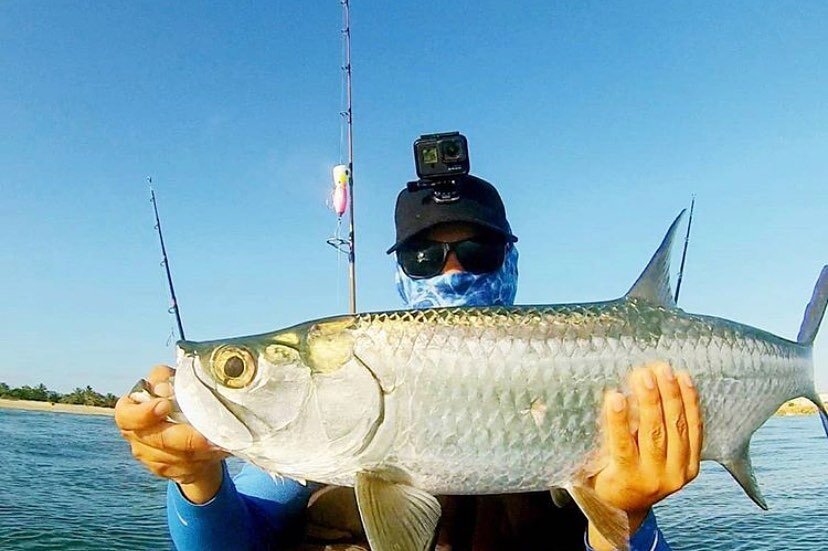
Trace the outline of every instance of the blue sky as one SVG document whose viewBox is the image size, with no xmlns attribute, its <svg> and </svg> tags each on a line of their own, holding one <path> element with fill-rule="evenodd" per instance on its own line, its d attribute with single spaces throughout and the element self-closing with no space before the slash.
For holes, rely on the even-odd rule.
<svg viewBox="0 0 828 551">
<path fill-rule="evenodd" d="M 357 0 L 352 6 L 359 310 L 398 308 L 391 258 L 383 254 L 393 237 L 393 203 L 397 192 L 414 174 L 410 143 L 422 133 L 460 129 L 469 137 L 473 172 L 494 182 L 502 192 L 521 252 L 519 303 L 548 303 L 606 299 L 622 295 L 636 278 L 674 216 L 697 194 L 697 208 L 681 301 L 683 308 L 748 323 L 790 338 L 795 335 L 819 270 L 828 260 L 828 63 L 828 5 L 822 2 L 521 2 L 476 1 L 396 3 Z M 166 288 L 144 180 L 154 178 L 187 335 L 196 340 L 260 332 L 347 310 L 346 264 L 324 242 L 334 231 L 335 218 L 326 207 L 331 167 L 340 161 L 340 6 L 338 2 L 75 2 L 51 3 L 14 0 L 0 4 L 0 219 L 0 314 L 3 320 L 0 380 L 15 385 L 44 383 L 63 392 L 82 384 L 120 394 L 155 363 L 172 361 Z M 815 349 L 819 387 L 828 391 L 828 337 L 822 334 Z"/>
</svg>

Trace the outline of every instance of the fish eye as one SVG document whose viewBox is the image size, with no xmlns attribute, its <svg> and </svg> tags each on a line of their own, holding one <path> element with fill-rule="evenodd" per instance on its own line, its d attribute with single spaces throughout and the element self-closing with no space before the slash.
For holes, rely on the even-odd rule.
<svg viewBox="0 0 828 551">
<path fill-rule="evenodd" d="M 248 385 L 254 378 L 256 371 L 256 362 L 252 354 L 247 350 L 243 348 L 234 346 L 225 346 L 216 349 L 213 353 L 211 359 L 211 363 L 213 374 L 217 381 L 221 384 L 230 388 L 242 388 Z"/>
<path fill-rule="evenodd" d="M 224 373 L 228 378 L 236 378 L 240 377 L 244 370 L 244 361 L 238 356 L 232 356 L 227 359 L 223 367 Z"/>
</svg>

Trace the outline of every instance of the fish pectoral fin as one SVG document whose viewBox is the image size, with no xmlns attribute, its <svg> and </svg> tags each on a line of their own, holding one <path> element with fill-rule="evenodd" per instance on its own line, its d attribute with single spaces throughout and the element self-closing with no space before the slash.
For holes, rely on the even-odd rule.
<svg viewBox="0 0 828 551">
<path fill-rule="evenodd" d="M 356 474 L 355 490 L 358 507 L 368 541 L 373 551 L 425 551 L 430 549 L 441 512 L 440 506 L 436 498 L 426 492 L 406 484 L 390 481 L 377 474 L 369 473 Z"/>
<path fill-rule="evenodd" d="M 718 462 L 729 472 L 742 488 L 745 492 L 758 506 L 764 510 L 768 510 L 768 507 L 757 482 L 749 453 L 749 441 L 732 457 Z"/>
<path fill-rule="evenodd" d="M 569 494 L 576 503 L 592 525 L 618 550 L 629 551 L 629 520 L 627 514 L 621 510 L 604 503 L 591 488 L 582 485 L 574 484 L 565 487 Z"/>
</svg>

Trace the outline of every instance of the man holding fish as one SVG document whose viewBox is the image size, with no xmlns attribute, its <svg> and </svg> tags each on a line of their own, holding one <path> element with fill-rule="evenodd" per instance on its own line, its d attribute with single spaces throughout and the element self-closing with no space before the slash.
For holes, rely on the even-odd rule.
<svg viewBox="0 0 828 551">
<path fill-rule="evenodd" d="M 189 425 L 166 422 L 172 405 L 171 368 L 159 365 L 148 377 L 157 398 L 140 404 L 125 395 L 116 406 L 116 421 L 134 454 L 150 471 L 171 481 L 168 490 L 168 517 L 172 538 L 178 549 L 236 549 L 283 548 L 317 542 L 322 550 L 327 542 L 364 542 L 353 491 L 275 478 L 249 463 L 234 480 L 228 474 L 223 459 L 228 455 Z M 694 479 L 699 469 L 702 434 L 702 423 L 697 393 L 687 372 L 675 374 L 667 363 L 652 363 L 633 370 L 628 382 L 629 399 L 619 391 L 606 392 L 600 421 L 605 442 L 587 482 L 595 497 L 628 515 L 631 550 L 669 550 L 650 510 L 653 505 Z M 401 190 L 395 213 L 397 240 L 389 251 L 397 255 L 397 287 L 407 307 L 415 309 L 449 306 L 513 305 L 516 291 L 518 253 L 502 202 L 493 185 L 469 175 L 459 178 L 457 197 L 450 202 L 431 201 L 431 189 Z M 442 513 L 436 544 L 441 550 L 550 549 L 584 549 L 586 520 L 563 489 L 503 495 L 445 496 L 440 498 Z M 615 548 L 591 522 L 586 533 L 588 547 L 601 551 Z M 535 419 L 544 417 L 547 406 L 534 402 L 526 412 Z"/>
</svg>

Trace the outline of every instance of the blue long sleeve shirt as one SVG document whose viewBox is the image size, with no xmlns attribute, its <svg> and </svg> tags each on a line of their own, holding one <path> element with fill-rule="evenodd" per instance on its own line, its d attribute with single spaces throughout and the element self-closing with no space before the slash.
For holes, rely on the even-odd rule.
<svg viewBox="0 0 828 551">
<path fill-rule="evenodd" d="M 167 517 L 171 537 L 176 548 L 180 551 L 219 551 L 281 549 L 294 544 L 301 540 L 304 530 L 304 513 L 313 488 L 289 479 L 275 479 L 260 469 L 246 463 L 234 479 L 228 473 L 227 466 L 223 463 L 223 479 L 217 494 L 208 502 L 198 505 L 186 499 L 177 485 L 171 481 L 167 490 Z"/>
<path fill-rule="evenodd" d="M 187 500 L 175 483 L 169 482 L 167 494 L 167 514 L 170 533 L 175 547 L 180 551 L 220 551 L 284 549 L 301 541 L 305 528 L 304 515 L 313 487 L 302 485 L 290 479 L 275 479 L 257 467 L 246 464 L 235 478 L 230 478 L 226 465 L 223 464 L 223 480 L 216 496 L 205 504 L 197 505 Z M 651 512 L 631 539 L 631 551 L 670 551 L 669 546 L 657 526 L 655 516 Z M 585 549 L 593 551 L 585 535 Z"/>
</svg>

